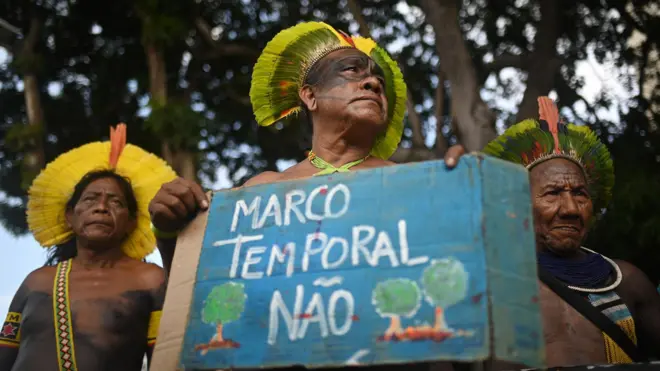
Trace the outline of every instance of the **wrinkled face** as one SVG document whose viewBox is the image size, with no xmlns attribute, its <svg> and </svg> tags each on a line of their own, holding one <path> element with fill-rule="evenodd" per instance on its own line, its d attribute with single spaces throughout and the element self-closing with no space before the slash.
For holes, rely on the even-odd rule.
<svg viewBox="0 0 660 371">
<path fill-rule="evenodd" d="M 312 114 L 322 119 L 327 117 L 357 123 L 369 125 L 384 130 L 387 123 L 388 104 L 385 94 L 385 84 L 382 70 L 371 58 L 356 49 L 340 49 L 329 54 L 320 61 L 313 67 L 301 92 L 301 98 Z"/>
<path fill-rule="evenodd" d="M 588 231 L 588 225 L 593 213 L 593 207 L 583 172 L 577 164 L 565 159 L 552 159 L 535 166 L 530 173 L 530 181 L 537 246 L 541 249 L 549 250 L 559 255 L 570 255 L 577 252 Z"/>
<path fill-rule="evenodd" d="M 117 180 L 110 178 L 100 178 L 90 183 L 82 193 L 74 208 L 66 213 L 67 221 L 79 241 L 84 241 L 91 245 L 111 247 L 113 245 L 117 246 L 132 232 L 136 225 L 136 219 L 130 215 L 125 196 Z"/>
</svg>

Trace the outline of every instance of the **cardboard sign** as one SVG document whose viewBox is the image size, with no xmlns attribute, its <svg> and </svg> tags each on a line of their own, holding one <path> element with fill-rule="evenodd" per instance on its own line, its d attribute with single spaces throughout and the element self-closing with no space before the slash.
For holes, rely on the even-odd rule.
<svg viewBox="0 0 660 371">
<path fill-rule="evenodd" d="M 154 362 L 164 351 L 178 355 L 153 370 L 188 369 L 263 368 L 302 365 L 309 367 L 406 363 L 437 360 L 479 361 L 493 358 L 543 367 L 544 345 L 537 297 L 538 293 L 528 175 L 524 168 L 487 157 L 464 156 L 455 170 L 447 170 L 442 161 L 417 163 L 216 192 L 213 197 L 205 230 L 187 231 L 188 246 L 179 241 Z M 192 267 L 176 266 L 180 258 L 196 262 Z M 188 278 L 177 278 L 174 272 L 188 268 Z M 189 301 L 177 310 L 173 301 Z M 181 284 L 181 279 L 188 293 L 180 294 Z M 184 325 L 185 331 L 171 328 Z M 185 259 L 180 255 L 188 248 Z"/>
</svg>

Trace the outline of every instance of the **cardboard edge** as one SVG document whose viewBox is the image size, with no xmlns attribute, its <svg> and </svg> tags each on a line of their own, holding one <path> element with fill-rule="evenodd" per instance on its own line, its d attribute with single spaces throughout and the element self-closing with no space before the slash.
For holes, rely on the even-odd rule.
<svg viewBox="0 0 660 371">
<path fill-rule="evenodd" d="M 208 218 L 209 210 L 198 214 L 196 218 L 188 224 L 178 236 L 166 293 L 159 331 L 149 370 L 154 371 L 174 371 L 179 369 L 180 356 L 192 301 L 195 280 Z M 207 196 L 213 196 L 210 191 Z"/>
</svg>

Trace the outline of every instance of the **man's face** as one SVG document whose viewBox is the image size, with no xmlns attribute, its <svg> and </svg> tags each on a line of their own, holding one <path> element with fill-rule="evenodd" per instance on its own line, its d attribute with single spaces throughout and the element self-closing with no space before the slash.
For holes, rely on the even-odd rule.
<svg viewBox="0 0 660 371">
<path fill-rule="evenodd" d="M 331 53 L 322 59 L 310 84 L 314 93 L 316 108 L 310 111 L 316 111 L 319 117 L 332 117 L 347 121 L 374 126 L 382 130 L 386 128 L 388 109 L 388 104 L 385 94 L 385 85 L 382 71 L 374 61 L 363 53 L 355 49 L 341 49 Z"/>
<path fill-rule="evenodd" d="M 593 214 L 593 207 L 583 172 L 577 164 L 565 159 L 552 159 L 535 166 L 530 173 L 530 181 L 537 246 L 542 250 L 549 250 L 559 255 L 570 255 L 577 252 L 588 231 L 588 224 Z"/>
<path fill-rule="evenodd" d="M 67 220 L 77 238 L 86 241 L 92 245 L 104 245 L 119 244 L 136 227 L 136 220 L 130 214 L 125 196 L 117 181 L 112 178 L 101 178 L 90 183 L 82 193 L 80 198 L 72 210 L 67 210 Z"/>
</svg>

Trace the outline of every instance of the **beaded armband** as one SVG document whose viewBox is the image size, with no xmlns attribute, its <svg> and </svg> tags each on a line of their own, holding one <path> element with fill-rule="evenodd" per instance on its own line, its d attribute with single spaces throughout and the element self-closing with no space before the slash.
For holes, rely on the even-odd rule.
<svg viewBox="0 0 660 371">
<path fill-rule="evenodd" d="M 21 320 L 22 316 L 21 313 L 9 312 L 0 330 L 0 347 L 9 347 L 18 348 L 20 341 L 20 332 Z"/>
</svg>

